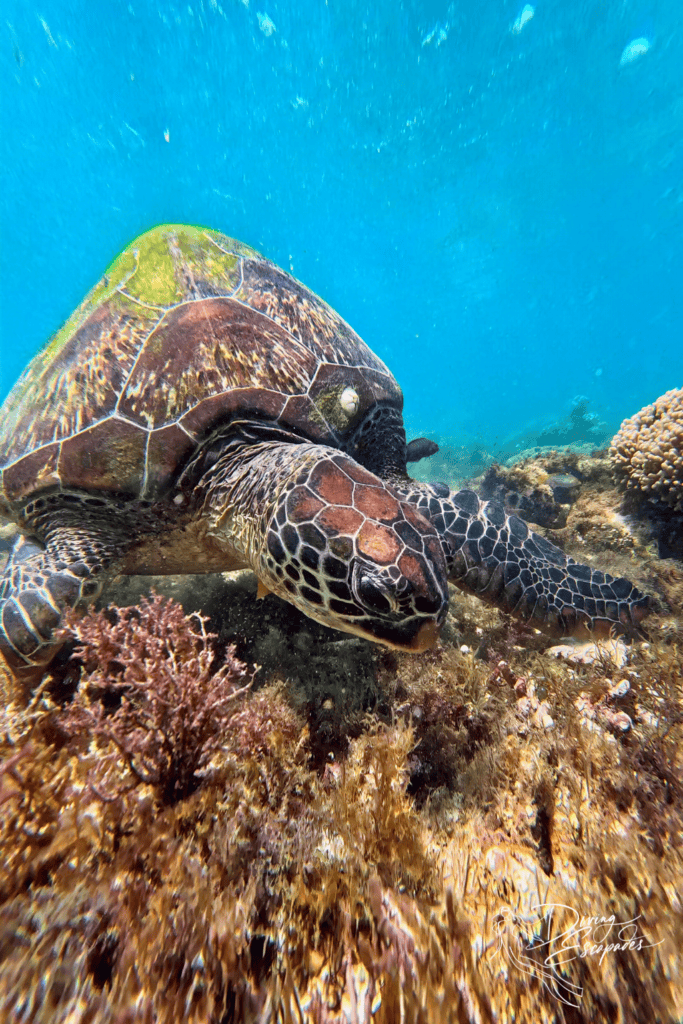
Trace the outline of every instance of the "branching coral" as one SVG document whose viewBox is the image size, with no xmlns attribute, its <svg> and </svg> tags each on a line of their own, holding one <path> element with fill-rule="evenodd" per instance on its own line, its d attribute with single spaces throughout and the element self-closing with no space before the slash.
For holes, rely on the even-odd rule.
<svg viewBox="0 0 683 1024">
<path fill-rule="evenodd" d="M 86 675 L 71 706 L 61 718 L 62 727 L 74 736 L 86 732 L 114 743 L 137 779 L 156 788 L 165 804 L 187 796 L 199 785 L 199 775 L 222 744 L 238 702 L 252 684 L 246 666 L 236 660 L 231 648 L 218 668 L 204 617 L 197 615 L 186 617 L 180 604 L 156 595 L 132 609 L 115 609 L 69 620 L 69 632 L 78 641 L 77 656 L 85 662 Z M 105 701 L 118 701 L 115 711 L 108 710 Z"/>
</svg>

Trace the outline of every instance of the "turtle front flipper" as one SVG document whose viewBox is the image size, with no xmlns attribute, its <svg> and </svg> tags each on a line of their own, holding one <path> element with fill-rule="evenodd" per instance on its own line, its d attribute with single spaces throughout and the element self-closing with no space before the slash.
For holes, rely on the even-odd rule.
<svg viewBox="0 0 683 1024">
<path fill-rule="evenodd" d="M 402 501 L 391 487 L 336 449 L 308 443 L 273 442 L 230 445 L 200 483 L 212 540 L 239 554 L 257 573 L 263 590 L 273 592 L 323 624 L 401 649 L 421 650 L 434 644 L 446 614 L 448 594 L 444 556 L 435 528 L 410 504 Z"/>
<path fill-rule="evenodd" d="M 54 640 L 53 634 L 60 624 L 63 613 L 67 608 L 84 607 L 95 599 L 101 588 L 103 571 L 115 553 L 105 536 L 93 531 L 69 525 L 58 525 L 49 530 L 44 546 L 36 539 L 19 536 L 15 542 L 0 582 L 0 650 L 12 672 L 20 679 L 32 681 L 51 660 L 61 645 Z"/>
<path fill-rule="evenodd" d="M 650 599 L 624 578 L 618 578 L 578 563 L 546 539 L 530 531 L 526 523 L 516 515 L 508 515 L 500 503 L 482 500 L 472 491 L 448 492 L 442 484 L 432 487 L 411 482 L 398 489 L 434 524 L 442 540 L 450 583 L 553 635 L 588 633 L 595 636 L 616 634 L 636 635 L 650 608 Z"/>
</svg>

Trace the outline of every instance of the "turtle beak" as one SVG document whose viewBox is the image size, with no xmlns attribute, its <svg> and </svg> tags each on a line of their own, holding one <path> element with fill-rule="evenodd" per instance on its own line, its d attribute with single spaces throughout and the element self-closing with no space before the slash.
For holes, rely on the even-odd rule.
<svg viewBox="0 0 683 1024">
<path fill-rule="evenodd" d="M 392 649 L 412 653 L 418 653 L 434 647 L 438 640 L 445 617 L 445 611 L 437 617 L 422 621 L 417 628 L 414 620 L 399 625 L 395 624 L 387 625 L 375 622 L 371 629 L 352 629 L 348 630 Z"/>
<path fill-rule="evenodd" d="M 432 648 L 438 640 L 441 629 L 441 625 L 432 620 L 424 623 L 418 630 L 409 646 L 409 650 L 416 652 L 420 652 Z"/>
</svg>

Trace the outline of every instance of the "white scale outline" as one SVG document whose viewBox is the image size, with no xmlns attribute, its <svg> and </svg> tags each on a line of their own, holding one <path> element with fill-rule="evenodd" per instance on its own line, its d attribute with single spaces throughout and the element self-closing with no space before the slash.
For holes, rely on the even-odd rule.
<svg viewBox="0 0 683 1024">
<path fill-rule="evenodd" d="M 137 265 L 113 291 L 147 309 L 162 312 L 162 316 L 142 339 L 136 356 L 127 375 L 112 411 L 90 426 L 70 433 L 59 440 L 55 437 L 32 450 L 31 456 L 57 443 L 59 447 L 56 463 L 60 461 L 62 445 L 80 434 L 85 434 L 111 419 L 119 421 L 145 431 L 147 435 L 145 444 L 144 465 L 139 497 L 144 499 L 148 481 L 148 448 L 152 433 L 176 425 L 196 444 L 199 439 L 179 421 L 192 409 L 187 409 L 178 417 L 165 423 L 163 427 L 149 429 L 124 414 L 120 413 L 119 406 L 150 336 L 159 328 L 167 314 L 183 307 L 206 301 L 206 296 L 181 302 L 165 307 L 143 302 L 124 290 L 127 283 L 138 270 L 138 250 L 134 250 Z M 260 258 L 256 252 L 255 257 L 242 255 L 223 248 L 208 233 L 203 236 L 224 255 L 236 257 L 239 261 L 240 279 L 232 292 L 220 297 L 231 299 L 243 308 L 261 316 L 281 330 L 298 346 L 303 346 L 301 340 L 269 314 L 255 308 L 239 298 L 237 294 L 244 284 L 244 259 Z M 2 472 L 10 469 L 26 457 L 26 452 L 2 468 Z M 315 377 L 326 366 L 337 367 L 345 364 L 324 362 L 319 365 Z M 369 369 L 361 364 L 355 364 L 352 369 Z M 65 491 L 60 481 L 56 488 L 60 493 Z M 387 367 L 387 378 L 393 377 Z M 242 390 L 234 387 L 230 391 Z M 375 372 L 383 372 L 371 368 Z"/>
</svg>

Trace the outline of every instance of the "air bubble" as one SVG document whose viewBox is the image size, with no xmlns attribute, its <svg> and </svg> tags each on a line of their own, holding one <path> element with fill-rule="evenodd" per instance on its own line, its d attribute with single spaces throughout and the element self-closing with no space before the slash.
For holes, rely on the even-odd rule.
<svg viewBox="0 0 683 1024">
<path fill-rule="evenodd" d="M 651 44 L 647 38 L 640 37 L 631 41 L 624 49 L 620 59 L 619 66 L 622 67 L 637 60 L 649 51 Z"/>
<path fill-rule="evenodd" d="M 527 23 L 534 17 L 535 11 L 534 7 L 527 3 L 522 9 L 517 18 L 511 27 L 511 31 L 516 34 L 519 34 Z"/>
</svg>

